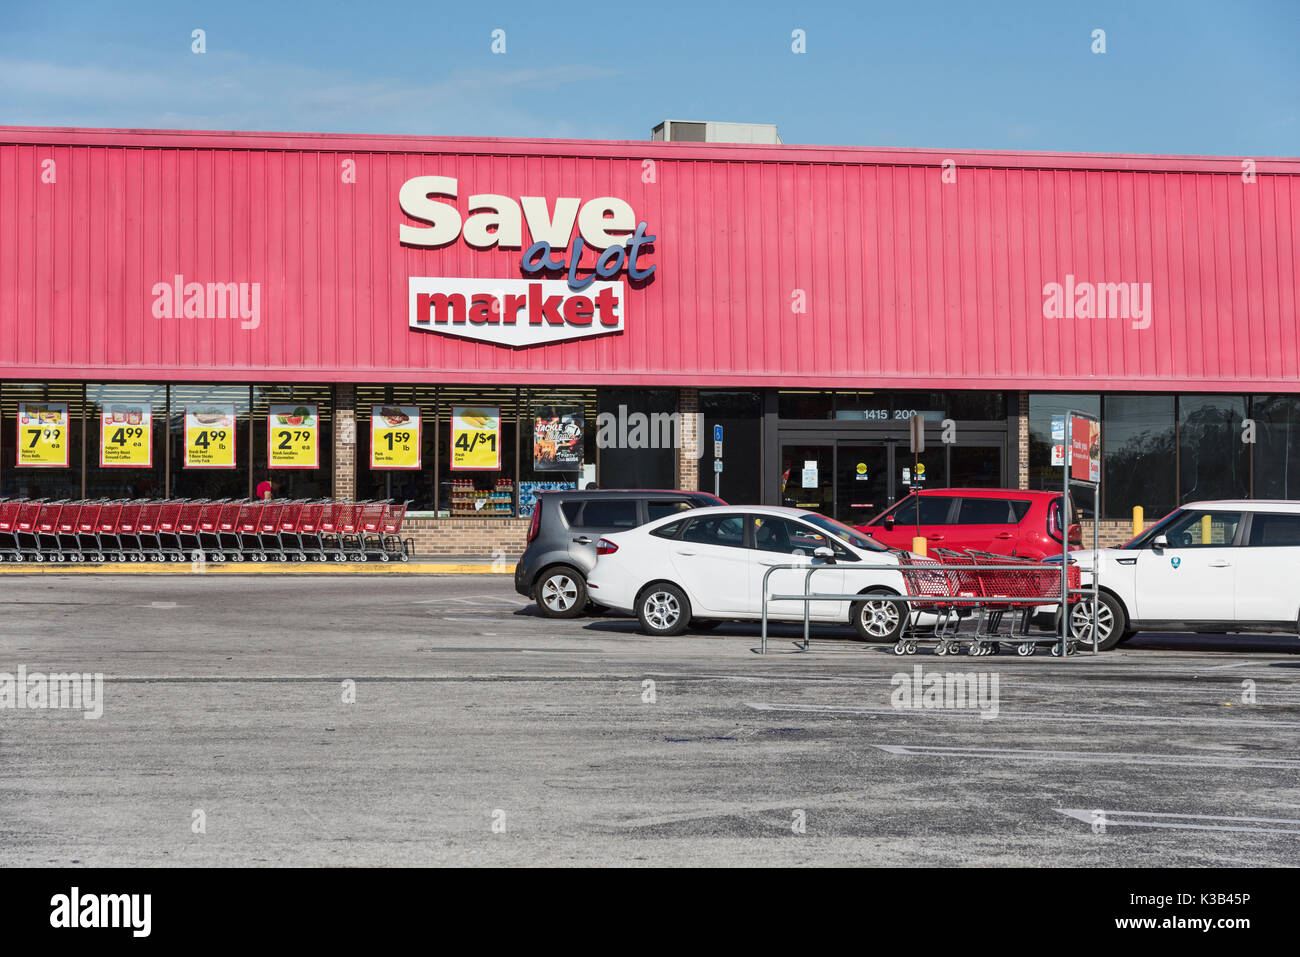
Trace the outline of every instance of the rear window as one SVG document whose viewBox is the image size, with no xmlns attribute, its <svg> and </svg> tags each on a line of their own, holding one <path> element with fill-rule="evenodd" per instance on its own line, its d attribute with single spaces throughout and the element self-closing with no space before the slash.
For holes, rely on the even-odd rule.
<svg viewBox="0 0 1300 957">
<path fill-rule="evenodd" d="M 576 502 L 565 502 L 561 503 L 561 510 L 567 524 L 573 526 L 577 524 L 579 515 L 583 504 L 580 500 Z"/>
<path fill-rule="evenodd" d="M 682 540 L 697 543 L 741 547 L 744 539 L 744 516 L 724 514 L 717 514 L 688 519 Z"/>
<path fill-rule="evenodd" d="M 695 507 L 690 500 L 676 500 L 672 501 L 658 500 L 652 500 L 647 502 L 648 519 L 651 521 L 689 510 Z"/>
<path fill-rule="evenodd" d="M 1252 520 L 1248 546 L 1255 547 L 1300 546 L 1300 515 L 1267 513 L 1254 513 Z"/>
<path fill-rule="evenodd" d="M 636 500 L 589 500 L 584 503 L 578 525 L 585 528 L 634 528 L 639 524 Z M 570 519 L 570 525 L 575 523 Z"/>
<path fill-rule="evenodd" d="M 1017 504 L 1005 499 L 987 498 L 963 498 L 959 508 L 958 525 L 979 525 L 1016 524 L 1025 512 L 1018 515 L 1012 505 Z M 1028 502 L 1023 502 L 1024 507 L 1027 512 Z"/>
<path fill-rule="evenodd" d="M 676 538 L 685 524 L 685 520 L 678 520 L 664 525 L 651 531 L 652 535 L 663 538 L 672 539 Z"/>
</svg>

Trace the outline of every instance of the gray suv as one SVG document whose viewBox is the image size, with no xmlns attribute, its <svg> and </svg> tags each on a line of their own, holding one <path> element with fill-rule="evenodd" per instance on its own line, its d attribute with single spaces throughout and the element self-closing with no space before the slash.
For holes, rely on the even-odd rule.
<svg viewBox="0 0 1300 957">
<path fill-rule="evenodd" d="M 693 508 L 727 504 L 709 492 L 653 490 L 575 490 L 539 494 L 528 533 L 526 549 L 515 567 L 515 588 L 518 593 L 536 601 L 539 613 L 545 617 L 572 618 L 583 614 L 588 608 L 586 577 L 597 560 L 596 545 L 602 535 L 637 527 L 647 522 Z"/>
</svg>

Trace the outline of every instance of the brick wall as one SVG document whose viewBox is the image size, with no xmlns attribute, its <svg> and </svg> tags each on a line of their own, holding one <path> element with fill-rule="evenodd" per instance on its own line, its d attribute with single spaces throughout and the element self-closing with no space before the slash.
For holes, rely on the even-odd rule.
<svg viewBox="0 0 1300 957">
<path fill-rule="evenodd" d="M 530 519 L 408 518 L 403 527 L 403 538 L 413 538 L 415 554 L 419 556 L 472 556 L 486 559 L 501 558 L 512 564 L 523 551 Z"/>
<path fill-rule="evenodd" d="M 335 499 L 349 501 L 355 499 L 356 447 L 355 387 L 350 384 L 340 384 L 335 387 L 333 451 L 334 470 L 333 481 L 333 495 Z"/>
<path fill-rule="evenodd" d="M 1099 544 L 1104 547 L 1122 544 L 1133 538 L 1132 521 L 1103 520 L 1100 524 L 1099 533 Z M 1083 547 L 1088 548 L 1092 546 L 1093 537 L 1092 522 L 1081 522 Z M 1150 528 L 1155 522 L 1144 522 L 1143 528 Z"/>
<path fill-rule="evenodd" d="M 679 392 L 678 409 L 681 425 L 681 447 L 676 452 L 677 489 L 682 490 L 698 490 L 698 443 L 705 439 L 698 434 L 699 390 L 695 388 L 681 388 Z"/>
</svg>

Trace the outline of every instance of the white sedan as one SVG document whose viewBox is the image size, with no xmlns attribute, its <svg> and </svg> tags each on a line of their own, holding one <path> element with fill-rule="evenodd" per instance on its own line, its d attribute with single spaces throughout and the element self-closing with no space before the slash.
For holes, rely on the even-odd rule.
<svg viewBox="0 0 1300 957">
<path fill-rule="evenodd" d="M 644 633 L 659 636 L 677 635 L 693 623 L 704 628 L 723 620 L 761 620 L 764 573 L 774 565 L 799 564 L 802 568 L 775 570 L 768 578 L 767 594 L 802 594 L 808 567 L 816 566 L 809 589 L 812 593 L 863 594 L 864 601 L 812 600 L 809 619 L 821 624 L 852 624 L 863 641 L 895 642 L 909 614 L 903 602 L 865 598 L 873 594 L 906 594 L 896 552 L 824 515 L 793 508 L 756 506 L 730 507 L 699 508 L 626 531 L 607 535 L 598 542 L 596 566 L 587 579 L 592 601 L 637 616 Z M 769 620 L 803 621 L 803 601 L 769 601 Z M 869 565 L 890 567 L 869 570 Z"/>
</svg>

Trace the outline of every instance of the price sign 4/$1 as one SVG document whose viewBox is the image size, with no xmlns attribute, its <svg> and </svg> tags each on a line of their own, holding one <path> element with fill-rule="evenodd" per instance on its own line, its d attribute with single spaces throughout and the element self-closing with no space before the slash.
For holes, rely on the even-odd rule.
<svg viewBox="0 0 1300 957">
<path fill-rule="evenodd" d="M 454 470 L 495 470 L 501 468 L 500 417 L 499 407 L 452 407 L 452 460 L 449 467 Z"/>
<path fill-rule="evenodd" d="M 69 416 L 67 403 L 38 402 L 18 402 L 18 436 L 16 466 L 68 468 L 69 462 L 68 432 Z"/>
</svg>

